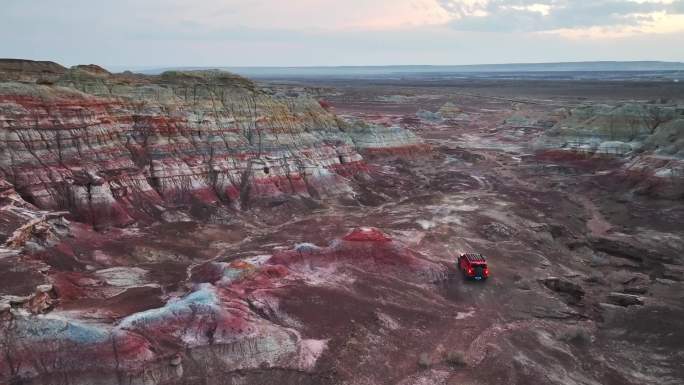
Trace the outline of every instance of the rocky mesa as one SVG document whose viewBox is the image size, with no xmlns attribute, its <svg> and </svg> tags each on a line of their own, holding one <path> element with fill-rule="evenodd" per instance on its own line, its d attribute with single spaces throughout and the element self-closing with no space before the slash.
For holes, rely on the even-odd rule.
<svg viewBox="0 0 684 385">
<path fill-rule="evenodd" d="M 68 69 L 51 62 L 3 60 L 0 64 L 0 177 L 28 203 L 40 209 L 69 212 L 74 219 L 100 227 L 117 226 L 181 215 L 193 209 L 207 212 L 226 206 L 244 208 L 255 202 L 287 196 L 311 197 L 338 196 L 350 193 L 348 178 L 364 170 L 363 151 L 404 151 L 423 145 L 417 137 L 398 127 L 385 127 L 345 121 L 323 108 L 319 102 L 305 94 L 290 96 L 260 88 L 250 80 L 222 71 L 169 71 L 155 77 L 129 73 L 113 74 L 95 65 L 78 66 Z"/>
</svg>

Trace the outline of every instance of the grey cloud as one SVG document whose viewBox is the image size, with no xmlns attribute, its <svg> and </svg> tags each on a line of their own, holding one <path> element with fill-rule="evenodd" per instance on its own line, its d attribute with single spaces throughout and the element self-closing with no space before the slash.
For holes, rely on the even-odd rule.
<svg viewBox="0 0 684 385">
<path fill-rule="evenodd" d="M 674 2 L 673 2 L 670 7 L 670 12 L 674 14 L 684 14 L 684 0 L 679 0 Z"/>
<path fill-rule="evenodd" d="M 568 28 L 578 28 L 616 26 L 637 26 L 653 19 L 649 16 L 643 15 L 654 12 L 664 12 L 672 14 L 684 13 L 684 0 L 679 0 L 672 4 L 653 3 L 649 2 L 642 3 L 626 0 L 593 0 L 589 1 L 555 0 L 493 0 L 488 2 L 485 7 L 478 10 L 487 12 L 486 16 L 471 16 L 472 9 L 458 1 L 450 0 L 439 0 L 442 7 L 458 17 L 451 25 L 454 29 L 461 30 L 488 31 L 498 32 L 507 31 L 541 31 Z M 538 4 L 549 6 L 548 14 L 518 8 Z"/>
<path fill-rule="evenodd" d="M 192 7 L 192 3 L 185 0 L 120 0 L 116 1 L 84 0 L 0 0 L 2 7 L 0 11 L 0 57 L 19 57 L 58 61 L 64 64 L 95 63 L 106 65 L 163 67 L 174 66 L 309 65 L 438 64 L 457 64 L 599 60 L 684 60 L 684 51 L 671 48 L 681 45 L 683 34 L 679 32 L 654 36 L 647 34 L 614 39 L 563 39 L 550 34 L 531 34 L 526 32 L 550 29 L 599 25 L 637 25 L 645 21 L 637 14 L 658 10 L 673 13 L 684 13 L 684 0 L 679 0 L 671 5 L 641 4 L 625 1 L 515 0 L 490 2 L 486 9 L 491 15 L 483 18 L 465 17 L 450 27 L 436 26 L 384 31 L 342 30 L 318 31 L 299 27 L 295 19 L 289 29 L 277 29 L 240 20 L 245 25 L 208 23 L 196 17 L 183 17 L 178 7 Z M 246 6 L 249 0 L 221 0 L 211 11 L 240 14 L 239 6 Z M 548 16 L 509 8 L 536 3 L 547 4 L 553 8 Z M 456 2 L 443 1 L 444 8 L 455 15 L 468 11 Z M 267 3 L 285 0 L 253 0 Z"/>
</svg>

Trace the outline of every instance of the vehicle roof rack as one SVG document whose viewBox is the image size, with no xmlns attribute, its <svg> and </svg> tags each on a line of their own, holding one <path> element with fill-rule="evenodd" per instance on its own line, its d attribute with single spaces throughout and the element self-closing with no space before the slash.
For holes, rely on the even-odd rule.
<svg viewBox="0 0 684 385">
<path fill-rule="evenodd" d="M 467 258 L 469 261 L 474 262 L 486 262 L 486 260 L 482 254 L 476 253 L 464 253 L 463 256 Z"/>
</svg>

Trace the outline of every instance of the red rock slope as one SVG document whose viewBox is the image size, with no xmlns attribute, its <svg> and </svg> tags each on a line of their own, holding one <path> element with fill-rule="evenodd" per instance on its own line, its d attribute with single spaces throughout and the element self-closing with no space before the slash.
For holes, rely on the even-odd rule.
<svg viewBox="0 0 684 385">
<path fill-rule="evenodd" d="M 386 143 L 393 148 L 420 145 L 419 140 L 405 130 L 346 123 L 321 107 L 318 102 L 305 96 L 289 97 L 269 94 L 245 78 L 219 71 L 167 72 L 159 76 L 146 76 L 127 73 L 114 75 L 95 65 L 73 67 L 69 71 L 51 63 L 0 61 L 0 168 L 7 182 L 29 203 L 41 209 L 69 211 L 76 220 L 102 227 L 150 221 L 196 205 L 248 207 L 252 201 L 289 195 L 317 197 L 349 193 L 347 177 L 365 169 L 357 148 L 381 148 Z"/>
</svg>

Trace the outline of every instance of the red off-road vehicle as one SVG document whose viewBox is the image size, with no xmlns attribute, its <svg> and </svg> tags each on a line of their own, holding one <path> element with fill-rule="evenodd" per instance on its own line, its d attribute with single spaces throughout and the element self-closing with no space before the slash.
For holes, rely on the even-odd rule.
<svg viewBox="0 0 684 385">
<path fill-rule="evenodd" d="M 483 255 L 474 253 L 464 253 L 459 256 L 458 263 L 459 268 L 467 279 L 484 280 L 488 278 L 490 273 L 488 268 L 486 259 Z"/>
</svg>

